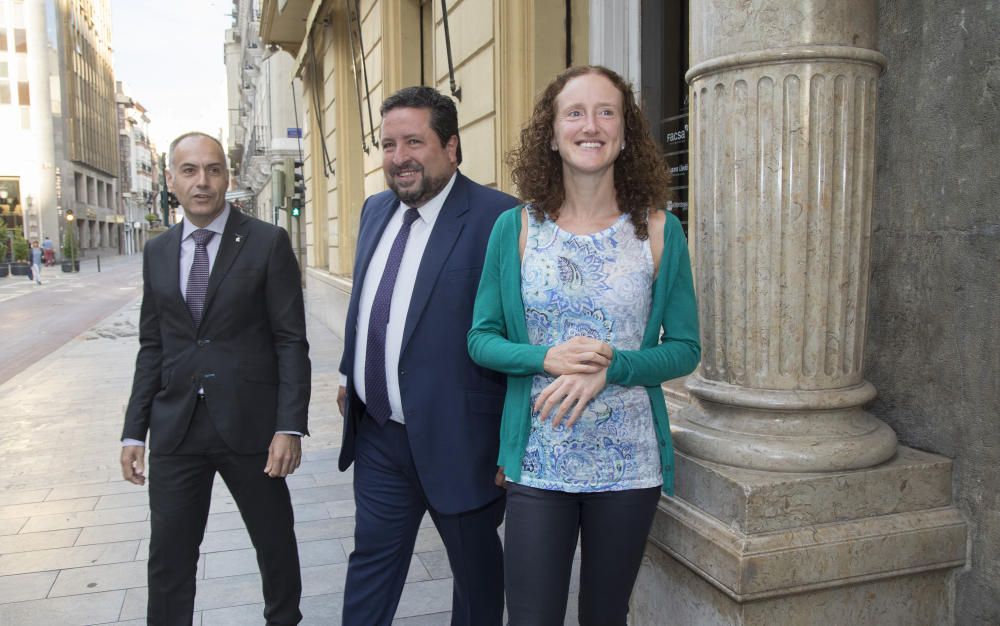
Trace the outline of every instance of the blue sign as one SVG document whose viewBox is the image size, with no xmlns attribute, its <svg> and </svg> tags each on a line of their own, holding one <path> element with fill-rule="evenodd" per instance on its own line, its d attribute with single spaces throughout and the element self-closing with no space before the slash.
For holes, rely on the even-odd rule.
<svg viewBox="0 0 1000 626">
<path fill-rule="evenodd" d="M 287 138 L 302 138 L 302 128 L 287 128 Z"/>
</svg>

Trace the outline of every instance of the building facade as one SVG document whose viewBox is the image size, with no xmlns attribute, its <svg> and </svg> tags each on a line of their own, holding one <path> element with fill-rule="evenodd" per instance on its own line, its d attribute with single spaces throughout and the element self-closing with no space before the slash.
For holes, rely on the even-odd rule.
<svg viewBox="0 0 1000 626">
<path fill-rule="evenodd" d="M 385 189 L 378 146 L 378 108 L 383 97 L 406 85 L 428 84 L 457 99 L 466 176 L 515 194 L 504 160 L 542 87 L 565 66 L 587 62 L 608 65 L 632 81 L 674 175 L 672 210 L 687 224 L 701 311 L 703 361 L 695 375 L 666 385 L 677 452 L 677 495 L 662 499 L 632 604 L 633 624 L 739 624 L 975 624 L 1000 622 L 1000 576 L 991 563 L 1000 546 L 1000 503 L 994 495 L 1000 445 L 1000 361 L 995 357 L 1000 331 L 1000 222 L 997 124 L 998 8 L 987 1 L 919 2 L 917 8 L 872 0 L 721 0 L 710 3 L 665 3 L 642 0 L 539 2 L 389 0 L 265 0 L 261 6 L 260 38 L 294 60 L 290 72 L 302 82 L 307 306 L 338 334 L 344 328 L 360 208 L 366 196 Z"/>
<path fill-rule="evenodd" d="M 118 185 L 119 149 L 115 83 L 113 74 L 110 0 L 47 0 L 50 14 L 54 17 L 57 65 L 60 89 L 60 112 L 53 122 L 57 164 L 56 205 L 63 212 L 73 209 L 81 257 L 120 253 L 125 220 L 120 210 Z"/>
<path fill-rule="evenodd" d="M 292 217 L 287 197 L 292 194 L 286 183 L 286 170 L 290 164 L 304 159 L 302 129 L 299 119 L 304 113 L 300 81 L 294 78 L 293 58 L 274 47 L 263 44 L 260 37 L 261 0 L 241 0 L 234 2 L 233 27 L 227 31 L 225 49 L 229 99 L 228 153 L 233 175 L 233 188 L 229 196 L 245 210 L 263 220 L 286 227 L 302 260 L 305 254 L 300 219 Z"/>
<path fill-rule="evenodd" d="M 149 229 L 153 222 L 148 216 L 156 216 L 162 221 L 159 215 L 159 158 L 149 136 L 150 119 L 145 108 L 128 94 L 121 82 L 116 81 L 116 96 L 118 117 L 120 174 L 118 183 L 121 210 L 124 220 L 122 227 L 122 254 L 130 254 L 141 252 L 149 235 Z"/>
<path fill-rule="evenodd" d="M 28 239 L 63 241 L 66 210 L 72 210 L 81 256 L 119 253 L 124 218 L 118 209 L 118 134 L 111 52 L 110 7 L 108 0 L 0 0 L 0 125 L 7 145 L 15 147 L 0 154 L 0 209 L 8 226 L 22 230 Z"/>
<path fill-rule="evenodd" d="M 60 224 L 57 209 L 57 164 L 53 133 L 54 119 L 51 100 L 59 95 L 50 91 L 50 74 L 57 71 L 54 60 L 56 45 L 53 28 L 55 7 L 41 2 L 20 2 L 1 0 L 0 5 L 0 132 L 6 149 L 0 151 L 0 217 L 9 229 L 18 231 L 28 240 L 42 240 L 46 235 L 58 242 Z"/>
</svg>

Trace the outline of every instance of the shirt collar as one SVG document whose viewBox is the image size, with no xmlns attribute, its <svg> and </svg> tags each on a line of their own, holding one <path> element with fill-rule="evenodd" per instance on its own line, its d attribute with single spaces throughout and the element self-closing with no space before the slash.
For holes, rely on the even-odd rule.
<svg viewBox="0 0 1000 626">
<path fill-rule="evenodd" d="M 223 210 L 205 229 L 213 232 L 220 236 L 224 233 L 225 226 L 231 211 L 230 204 L 226 202 Z M 182 240 L 187 239 L 194 231 L 200 228 L 191 223 L 186 216 L 182 219 L 183 225 Z"/>
<path fill-rule="evenodd" d="M 421 220 L 429 224 L 433 224 L 441 210 L 452 188 L 457 177 L 457 169 L 446 185 L 440 192 L 421 207 L 417 209 L 420 216 Z M 402 202 L 399 204 L 404 211 L 412 207 Z"/>
</svg>

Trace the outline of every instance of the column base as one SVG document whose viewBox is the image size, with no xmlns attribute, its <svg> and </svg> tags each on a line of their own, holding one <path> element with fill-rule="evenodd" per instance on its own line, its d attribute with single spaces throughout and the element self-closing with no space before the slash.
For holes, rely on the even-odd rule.
<svg viewBox="0 0 1000 626">
<path fill-rule="evenodd" d="M 632 624 L 736 625 L 793 624 L 908 624 L 952 624 L 953 610 L 951 572 L 965 563 L 967 528 L 958 510 L 950 504 L 950 460 L 902 447 L 891 461 L 870 469 L 821 474 L 763 472 L 719 465 L 677 453 L 677 497 L 663 499 L 652 529 L 642 570 L 632 598 Z"/>
</svg>

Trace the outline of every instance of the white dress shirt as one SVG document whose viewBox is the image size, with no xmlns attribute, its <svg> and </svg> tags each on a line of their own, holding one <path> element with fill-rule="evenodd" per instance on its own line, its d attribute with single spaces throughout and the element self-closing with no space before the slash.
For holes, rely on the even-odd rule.
<svg viewBox="0 0 1000 626">
<path fill-rule="evenodd" d="M 180 249 L 179 270 L 179 282 L 181 295 L 186 300 L 186 291 L 188 279 L 193 262 L 196 246 L 192 233 L 200 228 L 189 221 L 186 216 L 182 220 L 182 237 Z M 206 245 L 209 264 L 209 275 L 211 275 L 221 242 L 226 224 L 231 211 L 228 201 L 223 210 L 205 229 L 216 233 Z M 143 441 L 126 438 L 122 440 L 122 445 L 145 445 Z M 291 434 L 301 436 L 301 433 L 294 431 L 276 431 L 282 434 Z M 199 389 L 200 394 L 204 393 L 204 389 Z"/>
<path fill-rule="evenodd" d="M 454 174 L 441 192 L 418 209 L 420 217 L 413 222 L 403 255 L 392 296 L 386 335 L 386 347 L 385 364 L 389 404 L 392 411 L 390 419 L 405 424 L 399 381 L 399 361 L 405 324 L 419 267 L 427 244 L 437 218 L 454 184 L 457 174 Z M 402 226 L 404 212 L 410 208 L 401 202 L 387 225 L 373 254 L 365 275 L 358 308 L 353 377 L 355 390 L 362 402 L 365 402 L 365 368 L 369 319 L 375 296 L 393 243 Z M 346 386 L 346 376 L 341 373 L 341 384 Z"/>
</svg>

